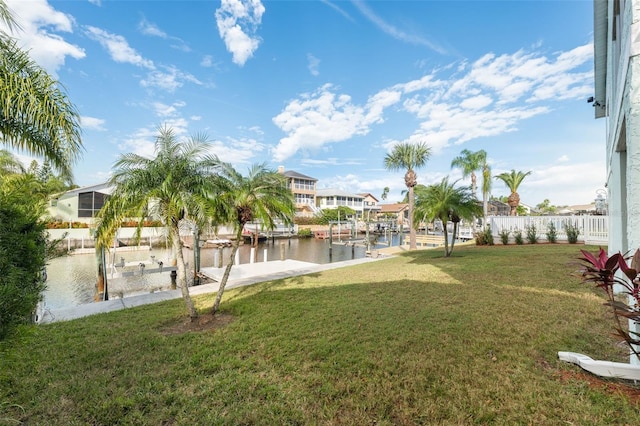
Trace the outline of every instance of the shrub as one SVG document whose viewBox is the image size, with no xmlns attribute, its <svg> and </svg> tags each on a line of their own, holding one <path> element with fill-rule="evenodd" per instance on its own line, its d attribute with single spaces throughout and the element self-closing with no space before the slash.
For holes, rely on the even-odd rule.
<svg viewBox="0 0 640 426">
<path fill-rule="evenodd" d="M 313 236 L 313 233 L 310 228 L 300 228 L 298 231 L 298 237 L 305 238 L 307 238 Z"/>
<path fill-rule="evenodd" d="M 513 232 L 515 243 L 518 245 L 522 245 L 524 242 L 522 234 L 522 231 L 518 229 L 517 229 L 513 231 Z"/>
<path fill-rule="evenodd" d="M 549 222 L 547 226 L 546 238 L 549 243 L 556 243 L 557 241 L 557 233 L 555 225 L 553 222 Z"/>
<path fill-rule="evenodd" d="M 42 213 L 40 206 L 32 200 L 21 200 L 17 202 L 0 196 L 0 222 L 3 226 L 0 230 L 0 294 L 0 340 L 15 330 L 18 325 L 32 322 L 35 309 L 41 298 L 41 293 L 45 288 L 43 272 L 45 267 L 46 238 L 45 223 L 39 220 Z"/>
<path fill-rule="evenodd" d="M 537 228 L 536 228 L 535 224 L 531 224 L 531 225 L 525 227 L 526 233 L 526 238 L 529 244 L 536 244 L 538 240 Z"/>
<path fill-rule="evenodd" d="M 294 223 L 298 225 L 319 225 L 323 224 L 323 219 L 320 217 L 313 216 L 315 217 L 294 217 Z"/>
<path fill-rule="evenodd" d="M 510 231 L 506 229 L 502 229 L 499 234 L 500 236 L 501 241 L 503 245 L 507 245 L 509 241 L 509 239 Z"/>
<path fill-rule="evenodd" d="M 576 224 L 575 224 L 569 220 L 568 220 L 563 223 L 563 225 L 568 241 L 571 245 L 577 243 L 579 234 L 580 232 Z"/>
<path fill-rule="evenodd" d="M 491 229 L 488 225 L 484 230 L 477 233 L 475 237 L 476 241 L 476 245 L 494 245 L 494 241 Z"/>
<path fill-rule="evenodd" d="M 634 257 L 628 257 L 619 252 L 609 257 L 604 249 L 600 248 L 598 255 L 580 249 L 583 257 L 578 260 L 582 260 L 582 278 L 584 282 L 594 284 L 606 293 L 607 301 L 604 305 L 609 307 L 613 313 L 615 333 L 625 341 L 634 355 L 640 360 L 640 353 L 637 348 L 640 343 L 640 335 L 628 328 L 628 322 L 632 321 L 636 323 L 640 322 L 640 311 L 637 307 L 640 303 L 640 276 L 638 272 L 640 265 L 640 250 L 636 250 Z M 620 286 L 625 297 L 617 297 L 615 286 Z"/>
</svg>

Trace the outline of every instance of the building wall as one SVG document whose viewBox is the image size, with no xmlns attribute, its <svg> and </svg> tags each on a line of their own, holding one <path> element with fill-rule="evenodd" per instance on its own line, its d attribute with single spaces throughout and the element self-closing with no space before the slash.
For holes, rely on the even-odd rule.
<svg viewBox="0 0 640 426">
<path fill-rule="evenodd" d="M 608 2 L 606 105 L 608 118 L 606 151 L 607 155 L 607 184 L 610 221 L 609 252 L 626 252 L 640 247 L 640 37 L 640 24 L 637 19 L 640 9 L 640 0 L 622 0 L 619 16 L 615 10 L 615 1 Z"/>
</svg>

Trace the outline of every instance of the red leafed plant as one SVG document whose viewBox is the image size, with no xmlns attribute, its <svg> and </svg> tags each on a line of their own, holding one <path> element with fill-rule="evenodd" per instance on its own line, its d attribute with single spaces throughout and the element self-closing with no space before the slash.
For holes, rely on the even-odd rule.
<svg viewBox="0 0 640 426">
<path fill-rule="evenodd" d="M 625 319 L 640 323 L 640 297 L 639 293 L 640 285 L 640 249 L 637 250 L 633 256 L 625 256 L 619 252 L 609 256 L 602 247 L 596 255 L 581 249 L 582 277 L 584 282 L 594 283 L 598 287 L 605 291 L 607 298 L 605 305 L 611 307 L 615 322 L 615 334 L 623 338 L 636 356 L 640 359 L 640 355 L 636 345 L 640 345 L 640 334 L 629 329 L 621 320 Z M 627 295 L 627 301 L 623 301 L 615 292 L 621 289 L 619 293 Z"/>
</svg>

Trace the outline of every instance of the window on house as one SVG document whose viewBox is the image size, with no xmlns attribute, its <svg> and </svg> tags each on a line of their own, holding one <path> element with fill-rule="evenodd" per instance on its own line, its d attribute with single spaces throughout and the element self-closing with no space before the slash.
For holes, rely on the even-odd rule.
<svg viewBox="0 0 640 426">
<path fill-rule="evenodd" d="M 78 194 L 78 217 L 95 217 L 96 213 L 101 209 L 108 197 L 108 195 L 102 193 L 96 192 L 86 192 Z"/>
</svg>

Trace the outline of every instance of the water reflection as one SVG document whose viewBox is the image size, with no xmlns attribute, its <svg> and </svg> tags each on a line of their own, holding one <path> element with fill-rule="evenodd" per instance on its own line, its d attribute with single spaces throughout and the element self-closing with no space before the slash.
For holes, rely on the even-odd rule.
<svg viewBox="0 0 640 426">
<path fill-rule="evenodd" d="M 45 301 L 47 308 L 56 309 L 94 302 L 96 277 L 96 258 L 94 254 L 59 257 L 50 261 L 47 267 L 48 277 Z M 363 245 L 355 245 L 336 242 L 331 246 L 328 240 L 304 239 L 294 239 L 270 240 L 259 244 L 256 251 L 256 262 L 264 261 L 265 252 L 268 260 L 279 260 L 283 251 L 284 258 L 323 264 L 364 257 L 366 249 Z M 113 279 L 108 272 L 108 290 L 111 298 L 169 289 L 170 277 L 168 272 Z M 150 261 L 152 255 L 156 261 L 162 261 L 165 265 L 169 265 L 170 251 L 163 249 L 153 249 L 149 251 L 127 252 L 118 252 L 115 258 L 107 256 L 107 263 L 119 263 L 122 257 L 126 263 Z M 203 248 L 201 252 L 201 267 L 213 267 L 215 258 L 219 256 L 217 248 Z M 251 246 L 245 245 L 239 248 L 240 264 L 249 263 L 251 254 Z M 221 256 L 225 266 L 229 261 L 231 248 L 224 248 Z M 185 261 L 193 265 L 193 250 L 184 249 Z M 388 245 L 386 240 L 382 238 L 380 247 Z"/>
</svg>

